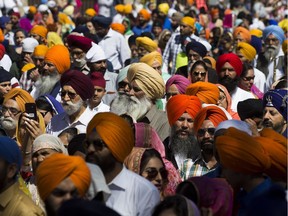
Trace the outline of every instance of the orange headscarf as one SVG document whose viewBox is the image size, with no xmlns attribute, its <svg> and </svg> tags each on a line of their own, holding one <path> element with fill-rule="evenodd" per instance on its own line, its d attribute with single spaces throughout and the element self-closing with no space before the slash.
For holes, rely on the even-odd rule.
<svg viewBox="0 0 288 216">
<path fill-rule="evenodd" d="M 4 98 L 3 105 L 7 100 L 11 99 L 16 101 L 22 113 L 23 112 L 25 111 L 25 104 L 28 103 L 35 103 L 35 101 L 31 95 L 26 91 L 20 88 L 12 88 L 12 90 L 7 93 Z"/>
<path fill-rule="evenodd" d="M 119 23 L 112 23 L 110 26 L 112 29 L 118 32 L 123 35 L 125 31 L 125 26 L 123 24 Z"/>
<path fill-rule="evenodd" d="M 251 34 L 248 29 L 245 28 L 240 26 L 240 27 L 235 28 L 233 34 L 233 36 L 234 40 L 237 36 L 238 35 L 240 34 L 243 38 L 246 41 L 244 42 L 250 43 L 251 39 Z"/>
<path fill-rule="evenodd" d="M 166 108 L 168 119 L 170 126 L 172 126 L 184 112 L 187 112 L 194 120 L 201 107 L 201 103 L 199 99 L 195 96 L 192 96 L 180 94 L 172 97 L 168 102 Z"/>
<path fill-rule="evenodd" d="M 40 36 L 44 38 L 46 38 L 48 31 L 46 27 L 39 25 L 35 25 L 30 31 L 30 33 L 39 35 Z"/>
<path fill-rule="evenodd" d="M 146 21 L 149 21 L 151 16 L 149 12 L 145 9 L 141 9 L 138 14 L 143 16 Z"/>
<path fill-rule="evenodd" d="M 56 45 L 48 49 L 48 50 L 45 56 L 45 62 L 47 61 L 53 63 L 57 69 L 58 73 L 61 74 L 68 70 L 70 67 L 70 54 L 67 48 L 63 45 Z"/>
<path fill-rule="evenodd" d="M 198 81 L 198 82 L 190 84 L 187 88 L 186 90 L 186 94 L 189 95 L 194 95 L 198 97 L 203 103 L 210 104 L 217 104 L 220 94 L 220 92 L 217 86 L 214 84 L 207 82 Z"/>
<path fill-rule="evenodd" d="M 222 122 L 228 119 L 225 113 L 219 107 L 212 105 L 211 105 L 201 109 L 196 116 L 194 120 L 194 131 L 197 132 L 203 124 L 204 120 L 208 119 L 212 122 L 215 127 L 215 128 Z"/>
<path fill-rule="evenodd" d="M 253 137 L 244 132 L 234 128 L 229 128 L 224 135 L 217 137 L 216 142 L 216 148 L 219 154 L 220 158 L 221 165 L 234 171 L 245 174 L 253 174 L 264 173 L 268 169 L 269 169 L 271 165 L 271 161 L 269 155 L 260 142 Z"/>
<path fill-rule="evenodd" d="M 63 154 L 57 153 L 47 158 L 41 163 L 37 169 L 36 174 L 37 187 L 41 198 L 44 202 L 50 194 L 62 181 L 68 177 L 71 179 L 77 189 L 79 194 L 83 197 L 87 191 L 90 185 L 91 180 L 91 176 L 90 171 L 86 163 L 81 157 L 77 156 L 68 156 Z"/>
<path fill-rule="evenodd" d="M 48 47 L 45 45 L 41 44 L 39 45 L 34 48 L 34 51 L 33 56 L 38 57 L 42 57 L 44 58 L 48 50 Z"/>
<path fill-rule="evenodd" d="M 129 155 L 134 145 L 134 135 L 131 126 L 122 118 L 115 114 L 107 112 L 102 112 L 104 113 L 99 113 L 95 115 L 89 123 L 86 132 L 87 136 L 94 131 L 96 131 L 104 142 L 105 142 L 112 154 L 118 161 L 123 163 L 125 158 Z"/>
</svg>

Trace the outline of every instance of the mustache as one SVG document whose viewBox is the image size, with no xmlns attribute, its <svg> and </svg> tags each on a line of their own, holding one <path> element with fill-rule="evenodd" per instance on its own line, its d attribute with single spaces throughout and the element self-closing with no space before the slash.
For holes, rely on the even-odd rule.
<svg viewBox="0 0 288 216">
<path fill-rule="evenodd" d="M 74 104 L 70 101 L 67 102 L 63 102 L 61 103 L 63 107 L 64 106 L 70 106 Z"/>
<path fill-rule="evenodd" d="M 264 120 L 263 122 L 263 126 L 270 127 L 274 126 L 273 125 L 271 121 L 269 120 Z"/>
<path fill-rule="evenodd" d="M 2 122 L 6 121 L 11 122 L 15 121 L 11 118 L 13 117 L 2 117 L 1 120 Z"/>
</svg>

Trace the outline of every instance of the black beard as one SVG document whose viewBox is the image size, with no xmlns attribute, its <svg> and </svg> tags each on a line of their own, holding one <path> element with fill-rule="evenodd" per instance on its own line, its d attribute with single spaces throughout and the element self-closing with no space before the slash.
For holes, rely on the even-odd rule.
<svg viewBox="0 0 288 216">
<path fill-rule="evenodd" d="M 202 152 L 206 154 L 214 155 L 215 150 L 214 147 L 213 140 L 211 140 L 203 139 L 201 143 L 200 142 L 201 150 Z"/>
<path fill-rule="evenodd" d="M 227 76 L 225 76 L 221 78 L 219 77 L 218 81 L 219 83 L 220 84 L 224 86 L 225 86 L 229 93 L 233 92 L 236 88 L 238 85 L 238 81 L 239 81 L 238 77 L 236 77 L 233 79 Z"/>
</svg>

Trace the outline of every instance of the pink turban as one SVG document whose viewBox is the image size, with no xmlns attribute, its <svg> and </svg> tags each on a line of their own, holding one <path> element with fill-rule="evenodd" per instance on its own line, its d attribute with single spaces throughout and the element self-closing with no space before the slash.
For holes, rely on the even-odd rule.
<svg viewBox="0 0 288 216">
<path fill-rule="evenodd" d="M 174 84 L 177 88 L 180 94 L 185 94 L 187 86 L 190 84 L 190 81 L 185 77 L 181 75 L 174 75 L 168 79 L 166 83 L 166 92 L 168 92 L 169 87 Z"/>
</svg>

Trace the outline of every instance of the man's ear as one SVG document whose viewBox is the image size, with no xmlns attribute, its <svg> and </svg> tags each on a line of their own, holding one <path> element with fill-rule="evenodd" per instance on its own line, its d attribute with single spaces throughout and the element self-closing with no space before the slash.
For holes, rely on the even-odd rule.
<svg viewBox="0 0 288 216">
<path fill-rule="evenodd" d="M 14 178 L 15 174 L 16 175 L 18 171 L 17 165 L 14 163 L 10 164 L 7 166 L 7 178 L 11 179 Z"/>
</svg>

